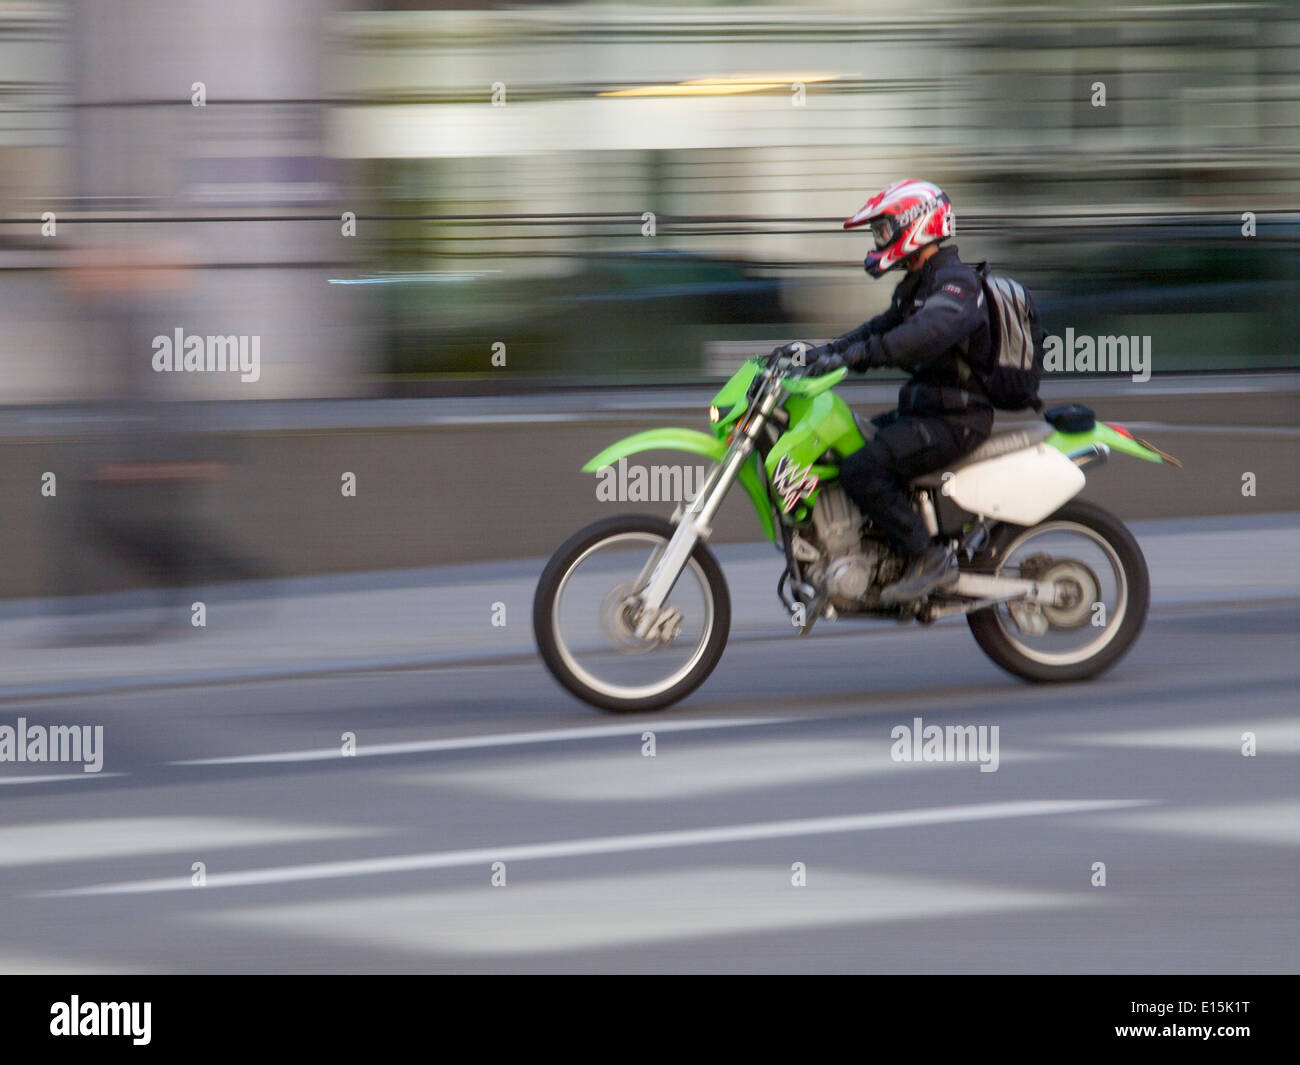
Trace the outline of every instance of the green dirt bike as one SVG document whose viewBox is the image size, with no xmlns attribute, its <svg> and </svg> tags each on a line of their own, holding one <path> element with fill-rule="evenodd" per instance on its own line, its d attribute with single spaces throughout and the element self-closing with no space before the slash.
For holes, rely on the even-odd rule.
<svg viewBox="0 0 1300 1065">
<path fill-rule="evenodd" d="M 838 463 L 866 443 L 858 418 L 833 390 L 847 371 L 811 378 L 786 353 L 748 359 L 718 393 L 709 412 L 713 434 L 669 427 L 635 434 L 608 447 L 582 468 L 595 473 L 638 451 L 673 449 L 706 456 L 715 462 L 698 493 L 669 519 L 617 515 L 576 532 L 550 559 L 538 583 L 533 614 L 536 639 L 545 664 L 563 687 L 595 707 L 618 712 L 659 710 L 687 696 L 711 674 L 727 645 L 731 603 L 721 567 L 706 545 L 717 510 L 736 480 L 752 500 L 764 533 L 786 556 L 777 591 L 799 634 L 807 634 L 820 616 L 862 615 L 930 623 L 948 615 L 964 615 L 979 646 L 1001 668 L 1030 681 L 1077 681 L 1100 674 L 1128 652 L 1144 624 L 1149 602 L 1149 574 L 1137 541 L 1119 520 L 1093 504 L 1073 499 L 1085 484 L 1084 468 L 1104 463 L 1112 449 L 1152 462 L 1177 461 L 1118 426 L 1096 422 L 1085 408 L 997 432 L 964 459 L 912 481 L 912 502 L 932 532 L 956 545 L 960 571 L 957 581 L 919 602 L 883 604 L 879 592 L 902 575 L 907 560 L 863 516 L 838 482 Z"/>
</svg>

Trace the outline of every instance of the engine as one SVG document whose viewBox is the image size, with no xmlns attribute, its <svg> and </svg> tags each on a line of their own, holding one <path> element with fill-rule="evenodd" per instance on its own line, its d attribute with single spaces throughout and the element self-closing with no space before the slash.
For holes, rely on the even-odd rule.
<svg viewBox="0 0 1300 1065">
<path fill-rule="evenodd" d="M 889 554 L 882 541 L 862 535 L 863 516 L 838 483 L 823 487 L 812 513 L 812 530 L 818 558 L 806 561 L 805 573 L 812 585 L 825 585 L 831 602 L 837 609 L 849 611 L 858 606 L 876 582 L 885 556 Z"/>
</svg>

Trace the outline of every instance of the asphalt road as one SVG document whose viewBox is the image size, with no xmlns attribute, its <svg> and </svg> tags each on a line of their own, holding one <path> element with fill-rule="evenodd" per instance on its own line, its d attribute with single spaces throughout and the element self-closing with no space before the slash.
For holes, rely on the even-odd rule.
<svg viewBox="0 0 1300 1065">
<path fill-rule="evenodd" d="M 1136 649 L 1110 675 L 1089 684 L 1040 689 L 1009 678 L 983 658 L 961 622 L 923 630 L 839 621 L 806 640 L 772 630 L 740 631 L 709 684 L 677 709 L 637 718 L 605 717 L 571 700 L 530 656 L 6 700 L 0 721 L 102 722 L 112 748 L 102 773 L 0 778 L 0 972 L 625 972 L 1296 972 L 1300 724 L 1300 601 L 1241 578 L 1212 597 L 1160 597 Z M 891 730 L 921 723 L 998 727 L 998 765 L 893 761 Z M 1184 548 L 1175 536 L 1153 560 L 1153 574 L 1176 572 Z M 339 753 L 344 733 L 356 734 L 356 757 Z M 1243 733 L 1253 733 L 1256 754 L 1242 755 Z M 204 862 L 205 885 L 194 886 L 194 863 Z M 1222 535 L 1225 560 L 1239 533 Z"/>
</svg>

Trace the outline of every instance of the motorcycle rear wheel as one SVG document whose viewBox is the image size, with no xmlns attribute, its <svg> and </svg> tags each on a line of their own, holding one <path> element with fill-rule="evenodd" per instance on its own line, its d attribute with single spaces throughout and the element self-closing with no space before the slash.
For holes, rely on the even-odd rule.
<svg viewBox="0 0 1300 1065">
<path fill-rule="evenodd" d="M 1054 683 L 1088 680 L 1111 668 L 1130 650 L 1144 626 L 1149 607 L 1150 590 L 1148 568 L 1137 541 L 1119 519 L 1093 504 L 1074 499 L 1039 524 L 1028 528 L 1004 524 L 996 530 L 989 546 L 975 561 L 975 571 L 1008 576 L 1049 576 L 1078 588 L 1079 602 L 1043 609 L 1041 620 L 1012 604 L 999 604 L 967 615 L 968 624 L 977 643 L 990 659 L 1007 672 L 1033 682 Z M 1021 554 L 1035 539 L 1042 543 L 1051 535 L 1074 535 L 1092 543 L 1101 562 L 1090 565 L 1077 558 Z M 1079 647 L 1050 646 L 1070 631 L 1083 632 L 1087 640 Z M 1012 612 L 1019 609 L 1026 621 L 1036 620 L 1045 629 L 1040 635 L 1024 631 Z M 1018 569 L 1017 559 L 1035 559 L 1036 570 L 1026 575 Z M 1113 582 L 1114 592 L 1108 596 L 1102 586 Z"/>
</svg>

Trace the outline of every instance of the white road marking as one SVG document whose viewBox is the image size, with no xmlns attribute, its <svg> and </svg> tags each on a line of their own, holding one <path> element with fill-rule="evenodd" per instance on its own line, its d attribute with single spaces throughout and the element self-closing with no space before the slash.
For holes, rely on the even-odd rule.
<svg viewBox="0 0 1300 1065">
<path fill-rule="evenodd" d="M 890 756 L 892 741 L 839 739 L 730 742 L 675 749 L 669 743 L 658 743 L 656 757 L 641 757 L 639 743 L 622 751 L 543 760 L 519 758 L 485 767 L 412 772 L 398 775 L 396 781 L 414 785 L 528 799 L 606 803 L 625 801 L 646 802 L 755 790 L 840 779 L 859 779 L 892 772 L 940 771 L 979 777 L 979 765 L 973 762 L 894 762 Z M 1000 753 L 1000 765 L 1062 757 L 1035 752 Z M 892 719 L 875 726 L 880 735 L 887 735 Z"/>
<path fill-rule="evenodd" d="M 569 840 L 535 844 L 511 844 L 462 850 L 316 863 L 241 871 L 208 873 L 204 890 L 453 868 L 503 862 L 561 858 L 717 844 L 1022 817 L 1058 815 L 1149 805 L 1155 800 L 1116 799 L 1112 800 L 1045 800 L 990 803 L 793 820 Z M 91 885 L 36 893 L 35 897 L 68 897 L 151 893 L 193 890 L 189 876 L 183 876 Z"/>
<path fill-rule="evenodd" d="M 1089 820 L 1090 824 L 1129 830 L 1186 836 L 1206 836 L 1229 842 L 1295 847 L 1300 845 L 1300 801 L 1290 800 L 1271 801 L 1207 807 L 1181 807 L 1176 810 L 1140 812 L 1099 820 Z"/>
<path fill-rule="evenodd" d="M 357 746 L 355 757 L 371 757 L 535 744 L 634 735 L 650 730 L 655 734 L 757 726 L 786 723 L 796 719 L 785 717 L 684 720 L 645 720 L 636 724 L 596 726 L 455 737 L 433 740 Z M 204 759 L 174 761 L 167 764 L 197 766 L 331 761 L 343 758 L 340 747 Z"/>
<path fill-rule="evenodd" d="M 86 781 L 116 777 L 120 777 L 130 775 L 122 772 L 99 772 L 93 773 L 77 772 L 79 773 L 35 775 L 0 776 L 0 785 L 10 785 L 44 783 L 67 781 Z"/>
<path fill-rule="evenodd" d="M 609 947 L 771 931 L 912 920 L 932 921 L 967 915 L 1095 904 L 1098 897 L 1084 892 L 1052 893 L 928 878 L 849 873 L 812 865 L 805 888 L 792 887 L 789 864 L 768 866 L 611 875 L 538 882 L 514 880 L 503 891 L 489 888 L 485 869 L 482 887 L 383 896 L 381 905 L 369 898 L 258 906 L 200 916 L 200 921 L 265 936 L 292 937 L 419 955 L 446 954 L 499 956 L 599 949 Z M 862 957 L 843 956 L 837 962 L 855 970 L 866 963 Z M 963 926 L 969 935 L 979 935 L 977 924 Z"/>
<path fill-rule="evenodd" d="M 234 847 L 342 838 L 377 834 L 374 828 L 355 828 L 249 819 L 182 816 L 90 819 L 33 823 L 0 827 L 0 868 L 150 854 L 181 853 L 202 861 L 206 853 Z"/>
<path fill-rule="evenodd" d="M 1235 723 L 1142 730 L 1131 730 L 1075 735 L 1064 737 L 1065 743 L 1132 748 L 1160 748 L 1217 751 L 1240 758 L 1244 732 L 1254 732 L 1258 756 L 1277 754 L 1291 755 L 1300 754 L 1300 718 L 1279 719 L 1264 717 L 1253 723 L 1248 720 L 1241 720 Z"/>
<path fill-rule="evenodd" d="M 61 976 L 66 978 L 70 974 L 83 975 L 115 975 L 145 972 L 136 966 L 125 966 L 101 960 L 61 955 L 39 955 L 30 953 L 0 952 L 0 976 L 31 975 Z"/>
</svg>

